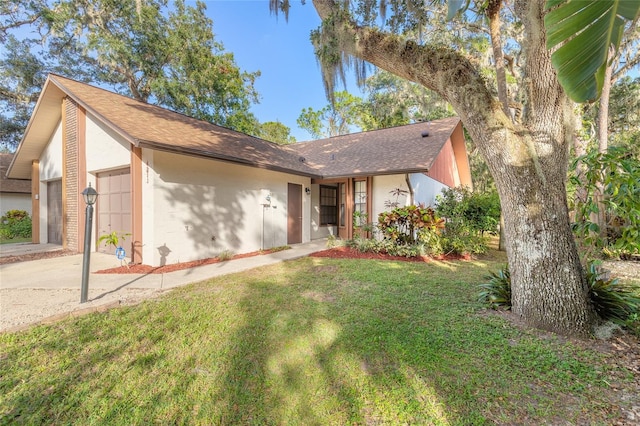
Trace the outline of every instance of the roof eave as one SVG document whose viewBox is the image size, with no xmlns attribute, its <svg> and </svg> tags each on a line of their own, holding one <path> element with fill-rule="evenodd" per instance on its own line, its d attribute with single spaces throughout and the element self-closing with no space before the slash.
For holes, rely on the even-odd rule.
<svg viewBox="0 0 640 426">
<path fill-rule="evenodd" d="M 217 160 L 230 163 L 242 165 L 273 171 L 280 172 L 317 179 L 323 177 L 319 174 L 302 171 L 274 165 L 266 163 L 251 162 L 241 158 L 213 153 L 208 151 L 174 146 L 164 144 L 153 141 L 138 140 L 137 145 L 143 148 L 166 152 L 193 156 L 197 157 Z"/>
<path fill-rule="evenodd" d="M 401 175 L 400 174 L 424 173 L 428 173 L 428 169 L 424 168 L 413 168 L 409 169 L 400 169 L 377 171 L 367 171 L 348 173 L 337 173 L 333 174 L 331 173 L 323 174 L 320 179 L 342 179 L 372 176 Z"/>
<path fill-rule="evenodd" d="M 49 88 L 52 84 L 56 86 L 58 84 L 52 83 L 51 76 L 49 76 L 46 81 L 29 120 L 22 138 L 10 163 L 7 169 L 6 174 L 7 177 L 13 179 L 31 179 L 31 171 L 30 164 L 33 159 L 29 160 L 29 165 L 28 174 L 26 174 L 24 169 L 28 166 L 22 165 L 22 169 L 15 170 L 16 165 L 26 160 L 22 159 L 24 149 L 31 135 L 33 126 L 44 107 L 45 99 L 49 94 Z M 46 142 L 41 142 L 37 144 L 46 146 Z M 61 119 L 58 116 L 56 123 Z M 65 93 L 62 89 L 58 88 L 61 92 Z M 38 151 L 38 147 L 33 151 Z"/>
</svg>

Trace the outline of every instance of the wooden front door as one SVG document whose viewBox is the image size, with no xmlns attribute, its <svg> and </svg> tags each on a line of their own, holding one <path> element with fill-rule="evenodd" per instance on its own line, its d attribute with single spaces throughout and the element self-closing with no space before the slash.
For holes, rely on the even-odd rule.
<svg viewBox="0 0 640 426">
<path fill-rule="evenodd" d="M 97 174 L 97 190 L 99 194 L 97 202 L 98 233 L 97 238 L 101 236 L 116 231 L 118 235 L 125 234 L 131 234 L 132 230 L 131 209 L 131 177 L 129 169 L 118 170 Z M 127 235 L 124 244 L 120 244 L 126 251 L 128 258 L 131 254 L 131 235 Z M 111 254 L 115 253 L 115 248 L 101 243 L 97 251 Z"/>
<path fill-rule="evenodd" d="M 47 183 L 47 242 L 53 244 L 62 244 L 63 220 L 62 189 L 62 180 L 57 180 Z"/>
<path fill-rule="evenodd" d="M 287 212 L 288 221 L 287 232 L 287 244 L 297 244 L 302 242 L 302 185 L 289 183 L 288 185 Z"/>
</svg>

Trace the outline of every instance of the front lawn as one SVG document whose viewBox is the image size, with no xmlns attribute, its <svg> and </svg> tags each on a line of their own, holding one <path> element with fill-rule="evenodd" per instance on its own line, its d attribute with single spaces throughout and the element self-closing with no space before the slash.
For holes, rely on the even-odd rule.
<svg viewBox="0 0 640 426">
<path fill-rule="evenodd" d="M 215 279 L 173 291 L 162 298 L 20 332 L 0 334 L 0 424 L 205 424 L 300 425 L 395 424 L 607 424 L 628 419 L 625 409 L 640 405 L 637 386 L 640 377 L 625 366 L 624 359 L 611 345 L 576 342 L 515 327 L 502 315 L 484 310 L 477 300 L 477 284 L 489 270 L 498 270 L 505 260 L 495 254 L 486 260 L 424 263 L 306 258 Z"/>
<path fill-rule="evenodd" d="M 31 242 L 33 238 L 29 237 L 21 237 L 7 238 L 3 237 L 0 233 L 0 244 L 9 244 L 22 243 Z"/>
</svg>

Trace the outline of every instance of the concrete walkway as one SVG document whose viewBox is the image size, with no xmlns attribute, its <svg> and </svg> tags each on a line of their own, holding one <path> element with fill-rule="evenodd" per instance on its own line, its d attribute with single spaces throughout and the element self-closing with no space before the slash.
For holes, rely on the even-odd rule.
<svg viewBox="0 0 640 426">
<path fill-rule="evenodd" d="M 158 294 L 166 290 L 218 276 L 233 273 L 302 257 L 326 248 L 326 240 L 322 239 L 303 244 L 292 245 L 291 249 L 265 255 L 244 258 L 162 274 L 94 274 L 95 271 L 120 266 L 120 262 L 114 256 L 101 253 L 91 253 L 91 274 L 89 280 L 89 288 L 88 303 L 80 304 L 80 293 L 83 258 L 81 254 L 61 257 L 0 265 L 0 331 L 13 331 L 35 323 L 53 321 L 66 316 L 104 309 L 121 304 L 138 301 Z M 2 256 L 11 251 L 15 254 L 19 254 L 18 248 L 2 247 Z M 46 250 L 52 247 L 41 247 Z"/>
</svg>

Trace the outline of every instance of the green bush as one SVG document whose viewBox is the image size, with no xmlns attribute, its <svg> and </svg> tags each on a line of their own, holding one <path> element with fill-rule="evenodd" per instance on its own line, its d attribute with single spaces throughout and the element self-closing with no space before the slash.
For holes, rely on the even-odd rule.
<svg viewBox="0 0 640 426">
<path fill-rule="evenodd" d="M 640 161 L 629 154 L 626 150 L 619 147 L 612 147 L 605 153 L 600 153 L 596 150 L 576 159 L 572 168 L 574 172 L 578 163 L 583 163 L 587 172 L 580 178 L 574 174 L 569 181 L 575 188 L 582 187 L 585 192 L 584 199 L 575 202 L 576 218 L 572 225 L 575 235 L 588 248 L 592 247 L 604 254 L 623 256 L 640 253 Z M 592 219 L 594 214 L 601 214 L 604 218 L 604 223 Z M 604 194 L 600 195 L 599 184 L 603 187 Z M 606 228 L 601 230 L 601 225 Z"/>
<path fill-rule="evenodd" d="M 634 315 L 637 316 L 640 311 L 640 288 L 636 286 L 621 283 L 617 278 L 611 279 L 606 279 L 601 272 L 599 272 L 595 262 L 591 262 L 587 267 L 586 275 L 590 290 L 590 299 L 596 311 L 600 317 L 606 320 L 610 320 L 623 325 Z"/>
<path fill-rule="evenodd" d="M 5 215 L 0 218 L 0 238 L 4 239 L 23 238 L 30 238 L 32 234 L 32 222 L 28 212 L 21 210 L 9 210 Z"/>
<path fill-rule="evenodd" d="M 441 244 L 444 253 L 464 254 L 463 253 L 479 254 L 488 251 L 488 239 L 485 235 L 486 233 L 493 234 L 497 233 L 500 215 L 500 205 L 497 193 L 475 193 L 464 187 L 444 189 L 442 195 L 438 195 L 435 209 L 437 214 L 446 219 Z"/>
<path fill-rule="evenodd" d="M 459 227 L 464 228 L 467 232 L 483 235 L 484 233 L 497 234 L 501 209 L 498 195 L 496 192 L 486 193 L 480 193 L 472 192 L 468 187 L 456 187 L 442 190 L 442 195 L 437 195 L 435 208 L 437 215 L 446 219 L 447 227 Z"/>
<path fill-rule="evenodd" d="M 434 210 L 428 207 L 421 205 L 412 205 L 403 207 L 397 207 L 388 212 L 383 212 L 379 214 L 377 227 L 382 233 L 384 239 L 403 245 L 416 243 L 419 233 L 424 230 L 429 230 L 433 231 L 443 228 L 445 222 L 437 217 Z"/>
<path fill-rule="evenodd" d="M 501 308 L 510 309 L 511 307 L 511 280 L 508 265 L 505 265 L 502 269 L 497 272 L 492 272 L 488 275 L 484 277 L 487 281 L 479 285 L 481 289 L 479 296 L 479 301 L 486 303 L 493 309 Z"/>
</svg>

